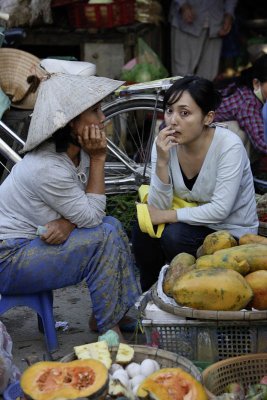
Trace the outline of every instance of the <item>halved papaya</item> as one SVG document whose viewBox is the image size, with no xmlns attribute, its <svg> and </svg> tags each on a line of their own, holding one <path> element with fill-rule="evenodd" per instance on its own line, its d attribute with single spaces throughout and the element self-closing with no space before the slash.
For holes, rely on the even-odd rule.
<svg viewBox="0 0 267 400">
<path fill-rule="evenodd" d="M 148 376 L 139 386 L 137 392 L 137 396 L 140 398 L 152 398 L 156 400 L 207 400 L 208 398 L 205 390 L 201 383 L 196 380 L 192 375 L 186 372 L 181 368 L 163 368 Z"/>
<path fill-rule="evenodd" d="M 41 400 L 72 399 L 82 398 L 88 398 L 92 399 L 101 398 L 106 395 L 108 388 L 108 370 L 101 361 L 90 359 L 85 360 L 77 360 L 65 363 L 61 362 L 45 361 L 34 364 L 25 370 L 21 376 L 20 385 L 25 395 L 28 399 Z"/>
</svg>

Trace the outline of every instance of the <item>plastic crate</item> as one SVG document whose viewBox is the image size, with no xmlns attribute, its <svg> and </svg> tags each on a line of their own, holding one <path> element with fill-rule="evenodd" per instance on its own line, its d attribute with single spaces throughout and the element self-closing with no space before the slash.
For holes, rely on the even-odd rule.
<svg viewBox="0 0 267 400">
<path fill-rule="evenodd" d="M 262 353 L 267 352 L 267 321 L 218 321 L 190 319 L 185 319 L 174 316 L 170 321 L 158 322 L 159 320 L 143 319 L 142 323 L 144 330 L 147 344 L 156 347 L 179 354 L 193 361 L 216 362 L 228 358 L 251 353 Z"/>
<path fill-rule="evenodd" d="M 91 28 L 98 29 L 111 28 L 124 25 L 128 25 L 134 23 L 135 19 L 135 0 L 114 0 L 114 2 L 107 4 L 88 4 L 88 2 L 81 2 L 68 5 L 68 14 L 70 25 L 75 28 Z"/>
</svg>

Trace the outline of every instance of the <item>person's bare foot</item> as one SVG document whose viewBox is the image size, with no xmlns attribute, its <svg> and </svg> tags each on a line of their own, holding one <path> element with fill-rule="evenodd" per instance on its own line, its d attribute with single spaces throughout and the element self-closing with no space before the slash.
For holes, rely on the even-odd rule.
<svg viewBox="0 0 267 400">
<path fill-rule="evenodd" d="M 129 316 L 125 315 L 119 322 L 116 326 L 117 326 L 120 331 L 120 335 L 122 330 L 123 332 L 123 327 L 127 327 L 125 326 L 130 325 L 134 326 L 136 324 L 136 320 L 133 318 Z M 90 317 L 89 322 L 89 326 L 90 330 L 95 331 L 93 332 L 98 332 L 98 328 L 97 325 L 96 320 L 93 314 Z M 111 329 L 115 330 L 114 328 Z M 126 328 L 125 331 L 127 331 Z"/>
<path fill-rule="evenodd" d="M 122 333 L 118 325 L 117 325 L 112 328 L 110 329 L 114 331 L 118 334 L 119 338 L 119 342 L 121 343 L 123 343 L 127 344 L 127 341 L 122 334 Z"/>
<path fill-rule="evenodd" d="M 124 338 L 122 333 L 119 327 L 119 325 L 116 325 L 110 329 L 114 331 L 118 334 L 119 338 L 119 341 L 122 343 L 127 343 L 126 339 Z M 92 314 L 89 320 L 89 328 L 93 331 L 99 332 L 98 331 L 96 320 L 94 316 Z"/>
</svg>

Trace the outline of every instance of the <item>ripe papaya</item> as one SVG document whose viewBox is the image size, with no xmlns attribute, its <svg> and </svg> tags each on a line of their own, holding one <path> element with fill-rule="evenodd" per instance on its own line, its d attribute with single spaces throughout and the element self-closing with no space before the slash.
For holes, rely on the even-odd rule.
<svg viewBox="0 0 267 400">
<path fill-rule="evenodd" d="M 181 276 L 185 273 L 190 271 L 191 270 L 195 267 L 194 264 L 196 260 L 194 256 L 188 253 L 182 252 L 184 253 L 180 253 L 174 257 L 171 261 L 169 266 L 165 274 L 164 280 L 163 283 L 163 290 L 165 294 L 171 297 L 172 297 L 172 288 L 175 281 Z"/>
<path fill-rule="evenodd" d="M 246 234 L 239 238 L 239 245 L 255 243 L 267 245 L 267 237 L 261 236 L 262 235 L 250 234 Z"/>
<path fill-rule="evenodd" d="M 224 230 L 220 230 L 212 233 L 206 236 L 203 242 L 202 247 L 202 251 L 203 255 L 209 255 L 214 253 L 219 250 L 227 248 L 230 248 L 237 245 L 238 244 L 236 240 L 228 231 Z"/>
<path fill-rule="evenodd" d="M 249 264 L 245 258 L 241 258 L 231 254 L 226 254 L 220 255 L 222 254 L 213 253 L 215 254 L 202 256 L 197 259 L 195 264 L 197 269 L 212 268 L 222 268 L 234 270 L 243 275 L 246 275 L 250 270 Z"/>
<path fill-rule="evenodd" d="M 196 254 L 196 258 L 198 258 L 204 255 L 203 248 L 202 244 L 201 246 L 198 247 Z"/>
<path fill-rule="evenodd" d="M 201 310 L 233 311 L 240 310 L 248 304 L 253 295 L 253 291 L 243 276 L 234 270 L 223 268 L 208 268 L 204 269 L 195 269 L 183 275 L 180 279 L 176 281 L 173 287 L 173 297 L 178 304 L 189 307 Z"/>
<path fill-rule="evenodd" d="M 89 398 L 104 398 L 108 391 L 108 370 L 101 361 L 90 359 L 85 360 L 77 360 L 69 362 L 42 361 L 32 365 L 24 371 L 21 377 L 20 382 L 21 387 L 27 399 L 42 400 Z"/>
<path fill-rule="evenodd" d="M 251 303 L 250 302 L 251 307 L 252 307 L 259 310 L 266 310 L 267 308 L 267 270 L 259 270 L 251 273 L 245 276 L 245 279 L 252 289 L 253 293 L 253 297 Z"/>
<path fill-rule="evenodd" d="M 235 270 L 243 275 L 245 275 L 249 273 L 260 269 L 263 270 L 267 270 L 267 246 L 262 244 L 254 243 L 236 246 L 231 248 L 219 250 L 213 254 L 200 257 L 196 261 L 196 268 L 202 269 L 207 268 L 221 267 Z"/>
<path fill-rule="evenodd" d="M 148 376 L 139 386 L 137 391 L 137 395 L 139 399 L 149 398 L 159 400 L 177 400 L 181 399 L 200 400 L 208 400 L 206 392 L 202 384 L 195 379 L 192 375 L 180 368 L 163 368 Z"/>
</svg>

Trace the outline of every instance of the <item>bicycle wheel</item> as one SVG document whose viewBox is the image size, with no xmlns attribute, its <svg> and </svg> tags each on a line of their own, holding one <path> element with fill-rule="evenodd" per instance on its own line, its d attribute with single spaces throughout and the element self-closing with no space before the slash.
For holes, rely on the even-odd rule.
<svg viewBox="0 0 267 400">
<path fill-rule="evenodd" d="M 104 104 L 102 108 L 106 118 L 106 129 L 109 151 L 106 166 L 106 189 L 107 193 L 118 193 L 123 192 L 136 191 L 141 184 L 149 182 L 150 174 L 150 157 L 152 145 L 155 137 L 163 120 L 163 99 L 154 95 L 146 95 L 131 95 L 130 97 L 118 98 L 108 103 Z"/>
</svg>

